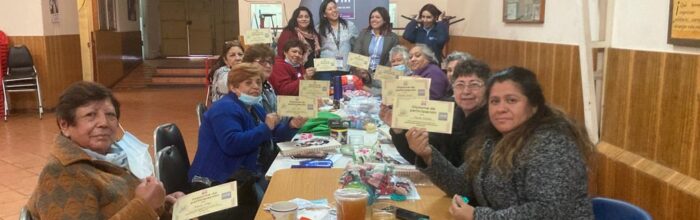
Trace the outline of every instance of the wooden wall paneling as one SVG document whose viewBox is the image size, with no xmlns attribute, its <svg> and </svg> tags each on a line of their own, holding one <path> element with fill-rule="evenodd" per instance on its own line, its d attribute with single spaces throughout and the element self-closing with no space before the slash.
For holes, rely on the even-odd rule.
<svg viewBox="0 0 700 220">
<path fill-rule="evenodd" d="M 699 132 L 700 134 L 700 73 L 695 73 L 695 98 L 693 102 L 694 110 L 693 116 L 695 123 L 691 134 L 695 134 L 695 139 L 688 152 L 685 156 L 689 162 L 690 166 L 688 170 L 689 175 L 696 179 L 700 179 L 700 154 L 700 137 Z M 696 61 L 698 65 L 694 68 L 696 71 L 700 70 L 700 61 Z M 700 59 L 700 55 L 696 58 Z"/>
<path fill-rule="evenodd" d="M 572 64 L 571 86 L 570 89 L 571 93 L 569 100 L 569 104 L 570 108 L 566 110 L 570 117 L 576 120 L 576 121 L 581 127 L 585 127 L 585 117 L 583 107 L 583 95 L 581 77 L 581 73 L 579 63 L 579 56 L 578 47 L 575 47 L 573 51 L 573 59 L 575 60 Z"/>
<path fill-rule="evenodd" d="M 697 87 L 694 80 L 687 80 L 694 78 L 697 73 L 695 67 L 698 65 L 696 56 L 683 55 L 679 54 L 666 54 L 666 59 L 662 76 L 662 87 L 659 92 L 661 96 L 659 108 L 660 115 L 659 119 L 656 155 L 655 156 L 657 162 L 685 174 L 689 174 L 690 162 L 690 158 L 683 155 L 689 155 L 693 138 L 696 134 L 693 131 L 693 117 L 695 112 L 692 105 L 695 87 Z"/>
<path fill-rule="evenodd" d="M 625 137 L 627 128 L 626 124 L 628 116 L 627 111 L 630 100 L 627 97 L 631 73 L 631 61 L 633 57 L 631 52 L 626 50 L 612 49 L 608 49 L 607 63 L 604 78 L 604 84 L 602 116 L 601 123 L 602 123 L 601 136 L 601 140 L 620 147 L 625 146 Z"/>
<path fill-rule="evenodd" d="M 95 81 L 104 85 L 110 87 L 117 83 L 125 75 L 123 72 L 123 65 L 121 60 L 122 50 L 121 36 L 118 32 L 104 31 L 96 31 L 92 33 L 95 35 L 95 62 L 96 64 Z"/>
<path fill-rule="evenodd" d="M 142 63 L 143 59 L 141 32 L 139 31 L 133 31 L 129 32 L 121 32 L 122 43 L 123 65 L 123 70 L 126 75 Z"/>
<path fill-rule="evenodd" d="M 659 166 L 648 160 L 643 160 L 635 167 L 636 177 L 632 191 L 635 195 L 631 201 L 634 204 L 645 209 L 656 219 L 667 219 L 666 216 L 667 209 L 658 208 L 659 201 L 668 201 L 668 185 L 663 180 L 663 173 L 657 172 L 653 172 L 654 166 Z M 651 174 L 643 172 L 644 171 L 650 172 Z"/>
<path fill-rule="evenodd" d="M 58 103 L 58 95 L 67 87 L 74 82 L 82 80 L 82 70 L 80 52 L 80 37 L 77 35 L 70 35 L 48 36 L 46 38 L 47 52 L 48 56 L 47 62 L 49 71 L 46 75 L 46 79 L 49 83 L 44 87 L 42 87 L 42 95 L 45 99 L 44 106 L 52 109 Z"/>
<path fill-rule="evenodd" d="M 658 208 L 670 207 L 666 215 L 667 219 L 700 219 L 700 202 L 698 198 L 682 189 L 672 188 L 671 186 L 668 193 L 668 200 L 663 202 L 663 207 Z"/>
<path fill-rule="evenodd" d="M 542 89 L 546 99 L 551 102 L 553 93 L 554 79 L 553 67 L 555 62 L 554 53 L 556 49 L 557 45 L 546 45 L 540 44 L 540 48 L 537 61 L 537 66 L 532 69 L 538 76 L 538 80 L 542 86 Z"/>
<path fill-rule="evenodd" d="M 634 66 L 632 72 L 632 83 L 630 89 L 631 95 L 629 98 L 630 102 L 629 109 L 629 118 L 627 123 L 628 131 L 627 139 L 624 148 L 625 149 L 644 157 L 653 159 L 654 153 L 656 146 L 655 144 L 657 136 L 656 131 L 656 124 L 658 115 L 657 109 L 660 87 L 659 83 L 661 71 L 660 53 L 640 51 L 635 51 L 635 59 L 632 61 Z"/>
<path fill-rule="evenodd" d="M 555 59 L 556 59 L 553 65 L 554 70 L 553 81 L 554 82 L 551 87 L 552 93 L 548 100 L 557 106 L 559 106 L 564 110 L 571 109 L 569 98 L 571 94 L 571 88 L 575 86 L 571 84 L 572 68 L 572 52 L 573 47 L 569 46 L 561 46 L 556 49 L 554 55 Z"/>
</svg>

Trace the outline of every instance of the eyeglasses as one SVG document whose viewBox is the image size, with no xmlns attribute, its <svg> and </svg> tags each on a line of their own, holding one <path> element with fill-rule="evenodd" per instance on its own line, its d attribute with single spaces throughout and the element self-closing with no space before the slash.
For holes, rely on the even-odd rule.
<svg viewBox="0 0 700 220">
<path fill-rule="evenodd" d="M 474 90 L 476 90 L 484 86 L 483 82 L 475 81 L 471 81 L 467 83 L 459 82 L 458 82 L 452 85 L 455 91 L 462 91 L 466 88 L 473 91 Z"/>
<path fill-rule="evenodd" d="M 256 62 L 263 66 L 271 66 L 273 65 L 273 61 L 269 60 L 258 59 L 260 60 L 256 60 Z"/>
</svg>

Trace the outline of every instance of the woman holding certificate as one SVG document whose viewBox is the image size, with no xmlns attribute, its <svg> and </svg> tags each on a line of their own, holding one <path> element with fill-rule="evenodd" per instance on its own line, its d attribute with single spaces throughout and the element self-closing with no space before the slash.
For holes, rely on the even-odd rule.
<svg viewBox="0 0 700 220">
<path fill-rule="evenodd" d="M 56 108 L 56 119 L 60 132 L 56 137 L 52 151 L 47 163 L 39 176 L 38 184 L 26 206 L 34 219 L 157 219 L 166 215 L 170 210 L 166 207 L 173 204 L 183 193 L 177 192 L 166 196 L 162 183 L 151 175 L 141 180 L 129 172 L 130 166 L 126 153 L 115 145 L 116 133 L 119 129 L 120 105 L 111 92 L 102 85 L 89 82 L 77 82 L 68 87 L 59 98 Z"/>
<path fill-rule="evenodd" d="M 336 65 L 340 71 L 348 71 L 347 58 L 352 48 L 352 43 L 359 33 L 353 22 L 347 21 L 339 16 L 337 5 L 334 0 L 324 0 L 321 4 L 319 9 L 320 21 L 317 30 L 321 37 L 321 50 L 320 57 L 325 58 L 332 58 L 336 60 Z"/>
<path fill-rule="evenodd" d="M 239 170 L 247 170 L 259 175 L 263 171 L 258 161 L 260 149 L 266 147 L 274 141 L 286 141 L 291 139 L 299 128 L 305 123 L 306 119 L 297 117 L 286 123 L 280 123 L 279 117 L 274 113 L 266 113 L 260 103 L 262 99 L 261 95 L 263 71 L 258 64 L 243 63 L 234 66 L 229 77 L 229 85 L 230 93 L 214 104 L 205 113 L 199 129 L 199 146 L 189 173 L 189 179 L 197 178 L 200 182 L 209 182 L 213 185 L 229 182 L 232 176 Z"/>
<path fill-rule="evenodd" d="M 284 46 L 284 51 L 285 55 L 284 58 L 277 57 L 270 76 L 269 81 L 276 91 L 278 95 L 282 95 L 297 96 L 299 93 L 299 81 L 303 79 L 313 79 L 315 71 L 314 67 L 304 68 L 303 63 L 304 55 L 308 49 L 304 43 L 297 39 L 290 39 Z"/>
<path fill-rule="evenodd" d="M 547 105 L 541 88 L 534 73 L 526 69 L 518 67 L 512 67 L 495 74 L 486 82 L 486 92 L 489 123 L 483 124 L 478 135 L 473 138 L 465 155 L 465 163 L 458 168 L 454 167 L 434 148 L 428 144 L 428 134 L 422 129 L 409 129 L 406 133 L 409 146 L 420 158 L 416 166 L 424 173 L 428 175 L 434 183 L 449 195 L 454 195 L 455 202 L 448 208 L 454 219 L 593 219 L 593 212 L 591 202 L 588 194 L 587 159 L 591 154 L 593 146 L 585 132 L 572 122 L 564 113 Z M 459 195 L 472 199 L 474 207 L 464 202 Z"/>
<path fill-rule="evenodd" d="M 437 64 L 437 61 L 433 52 L 426 44 L 416 44 L 409 52 L 410 57 L 409 62 L 409 67 L 414 74 L 411 76 L 418 77 L 427 78 L 431 79 L 430 90 L 430 100 L 439 100 L 446 96 L 449 85 L 449 81 L 446 75 Z"/>
<path fill-rule="evenodd" d="M 277 58 L 284 58 L 285 56 L 283 48 L 287 41 L 291 39 L 298 39 L 305 43 L 309 49 L 305 54 L 306 60 L 304 67 L 313 67 L 313 59 L 319 56 L 320 52 L 320 37 L 314 27 L 313 15 L 309 9 L 303 6 L 302 6 L 294 10 L 294 11 L 286 26 L 279 37 L 277 44 Z"/>
<path fill-rule="evenodd" d="M 361 32 L 355 40 L 353 47 L 353 53 L 355 53 L 370 57 L 370 64 L 369 69 L 371 73 L 375 70 L 377 65 L 382 65 L 387 66 L 390 64 L 388 51 L 399 43 L 399 37 L 391 31 L 389 12 L 384 7 L 376 7 L 371 11 L 369 19 L 369 26 Z"/>
</svg>

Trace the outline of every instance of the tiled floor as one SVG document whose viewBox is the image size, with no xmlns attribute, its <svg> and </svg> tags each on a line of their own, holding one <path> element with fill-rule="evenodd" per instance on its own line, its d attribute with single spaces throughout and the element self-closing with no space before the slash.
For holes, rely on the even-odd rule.
<svg viewBox="0 0 700 220">
<path fill-rule="evenodd" d="M 47 113 L 41 121 L 35 111 L 10 115 L 7 122 L 0 122 L 0 219 L 18 219 L 19 210 L 26 202 L 37 183 L 37 178 L 49 154 L 49 150 L 58 131 L 53 113 Z M 197 123 L 195 111 L 195 105 L 199 102 L 204 100 L 206 90 L 202 87 L 198 88 L 147 88 L 144 83 L 153 68 L 154 63 L 147 61 L 133 72 L 124 80 L 114 88 L 114 92 L 121 103 L 121 122 L 124 128 L 146 143 L 153 145 L 153 129 L 161 124 L 171 122 L 177 124 L 183 134 L 190 158 L 195 154 L 197 143 Z M 46 96 L 59 94 L 43 94 Z"/>
</svg>

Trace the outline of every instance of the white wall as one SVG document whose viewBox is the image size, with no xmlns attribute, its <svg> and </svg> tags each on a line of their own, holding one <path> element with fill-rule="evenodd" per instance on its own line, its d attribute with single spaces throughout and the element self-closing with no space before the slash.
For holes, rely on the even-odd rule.
<svg viewBox="0 0 700 220">
<path fill-rule="evenodd" d="M 132 21 L 128 19 L 128 11 L 127 0 L 119 0 L 115 1 L 116 7 L 116 17 L 117 25 L 116 23 L 117 32 L 125 32 L 136 31 L 140 30 L 139 25 L 140 5 L 138 0 L 135 1 L 136 13 L 136 20 Z"/>
<path fill-rule="evenodd" d="M 459 18 L 465 18 L 465 21 L 454 24 L 450 27 L 450 35 L 514 40 L 552 43 L 573 45 L 578 44 L 581 34 L 581 12 L 579 0 L 570 1 L 554 0 L 546 1 L 545 6 L 545 20 L 543 24 L 507 24 L 502 21 L 503 9 L 503 0 L 449 0 L 447 3 L 447 15 L 455 15 Z"/>
<path fill-rule="evenodd" d="M 667 43 L 669 12 L 669 1 L 655 0 L 616 0 L 613 23 L 612 40 L 612 47 L 618 48 L 653 51 L 700 54 L 700 49 L 691 47 L 675 46 Z"/>
<path fill-rule="evenodd" d="M 24 0 L 20 1 L 16 0 L 0 0 L 0 29 L 6 34 L 10 36 L 42 36 L 44 31 L 42 16 L 43 8 L 43 4 L 49 5 L 46 0 Z"/>
<path fill-rule="evenodd" d="M 78 16 L 78 2 L 82 3 L 84 0 L 56 0 L 59 10 L 57 23 L 52 23 L 53 15 L 50 14 L 50 12 L 48 0 L 41 0 L 41 10 L 43 18 L 43 31 L 45 36 L 60 35 L 75 35 L 79 33 Z"/>
</svg>

